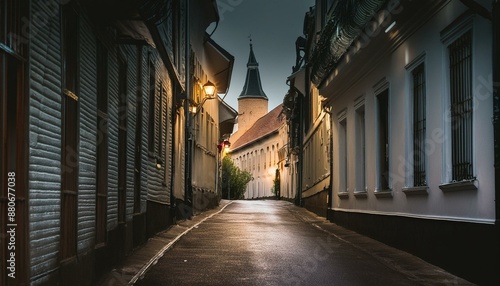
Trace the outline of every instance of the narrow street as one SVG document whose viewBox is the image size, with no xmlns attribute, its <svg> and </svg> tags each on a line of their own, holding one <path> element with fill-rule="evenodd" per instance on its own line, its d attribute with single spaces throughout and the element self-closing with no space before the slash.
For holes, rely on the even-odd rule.
<svg viewBox="0 0 500 286">
<path fill-rule="evenodd" d="M 465 281 L 410 255 L 341 228 L 305 210 L 287 202 L 267 200 L 265 201 L 234 201 L 221 212 L 203 222 L 182 237 L 145 275 L 136 285 L 451 285 L 470 285 Z"/>
</svg>

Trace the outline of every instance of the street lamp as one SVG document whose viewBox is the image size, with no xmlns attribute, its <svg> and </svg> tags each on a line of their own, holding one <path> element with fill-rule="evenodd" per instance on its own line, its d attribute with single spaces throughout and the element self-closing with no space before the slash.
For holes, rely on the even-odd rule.
<svg viewBox="0 0 500 286">
<path fill-rule="evenodd" d="M 212 99 L 216 98 L 215 93 L 216 95 L 216 88 L 214 84 L 209 81 L 203 85 L 203 89 L 205 94 L 205 96 L 201 102 L 202 103 L 191 105 L 189 109 L 190 111 L 193 115 L 193 117 L 197 115 L 200 111 L 202 107 L 206 100 Z"/>
<path fill-rule="evenodd" d="M 214 98 L 215 93 L 216 89 L 215 85 L 211 82 L 209 81 L 203 85 L 203 88 L 205 92 L 206 96 L 206 97 L 211 99 Z"/>
<path fill-rule="evenodd" d="M 217 147 L 220 153 L 223 149 L 225 153 L 228 153 L 230 149 L 231 144 L 229 140 L 226 139 L 224 140 L 220 143 L 219 143 Z"/>
<path fill-rule="evenodd" d="M 228 153 L 230 148 L 231 144 L 229 140 L 224 140 L 223 144 L 225 153 Z"/>
</svg>

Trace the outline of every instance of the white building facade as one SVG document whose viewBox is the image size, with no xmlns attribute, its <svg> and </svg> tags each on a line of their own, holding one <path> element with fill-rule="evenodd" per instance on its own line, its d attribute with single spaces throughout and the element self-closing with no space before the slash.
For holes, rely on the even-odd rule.
<svg viewBox="0 0 500 286">
<path fill-rule="evenodd" d="M 494 164 L 493 91 L 495 86 L 492 77 L 492 36 L 491 1 L 372 1 L 357 4 L 355 10 L 343 1 L 316 1 L 316 32 L 321 32 L 319 39 L 310 51 L 310 83 L 318 89 L 324 106 L 332 116 L 332 197 L 328 206 L 328 218 L 334 222 L 411 252 L 458 275 L 477 283 L 489 283 L 498 279 L 493 272 L 498 267 L 499 253 Z M 339 20 L 339 15 L 352 14 L 352 22 Z M 307 167 L 303 166 L 303 181 Z M 489 262 L 481 255 L 486 255 L 493 263 Z"/>
<path fill-rule="evenodd" d="M 281 193 L 281 189 L 276 193 L 274 182 L 277 177 L 281 178 L 281 162 L 278 150 L 284 145 L 280 145 L 279 129 L 283 124 L 284 120 L 280 117 L 281 109 L 281 104 L 260 119 L 232 145 L 229 155 L 233 160 L 236 166 L 242 170 L 249 172 L 252 176 L 252 180 L 248 183 L 244 198 L 251 199 L 275 197 Z"/>
<path fill-rule="evenodd" d="M 252 199 L 274 197 L 279 197 L 283 194 L 281 182 L 285 159 L 283 151 L 285 137 L 282 132 L 285 127 L 281 104 L 268 112 L 268 98 L 263 90 L 259 70 L 259 66 L 254 53 L 252 44 L 250 42 L 250 50 L 248 59 L 246 80 L 241 93 L 238 98 L 238 130 L 230 136 L 231 148 L 228 154 L 238 168 L 251 174 L 252 178 L 248 184 L 244 197 L 246 199 Z M 280 181 L 279 190 L 275 189 L 279 185 L 274 183 L 278 180 Z"/>
</svg>

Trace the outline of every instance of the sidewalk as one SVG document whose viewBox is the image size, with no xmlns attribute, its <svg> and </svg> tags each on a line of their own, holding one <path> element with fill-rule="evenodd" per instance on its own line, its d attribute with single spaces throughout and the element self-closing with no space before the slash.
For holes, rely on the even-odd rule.
<svg viewBox="0 0 500 286">
<path fill-rule="evenodd" d="M 337 225 L 329 221 L 325 218 L 317 215 L 302 208 L 292 205 L 289 210 L 302 220 L 327 233 L 370 255 L 386 266 L 401 273 L 413 281 L 417 282 L 422 285 L 435 286 L 440 285 L 444 286 L 449 285 L 477 285 L 466 280 L 456 276 L 437 266 L 431 264 L 414 255 L 395 248 Z"/>
<path fill-rule="evenodd" d="M 370 255 L 388 267 L 399 272 L 422 285 L 475 285 L 419 258 L 408 253 L 386 245 L 382 243 L 339 226 L 303 208 L 288 203 L 286 208 L 296 217 L 328 234 L 341 240 Z M 125 259 L 121 266 L 113 270 L 103 277 L 97 285 L 103 286 L 118 285 L 132 285 L 144 276 L 150 267 L 154 266 L 163 255 L 167 251 L 185 234 L 206 220 L 224 210 L 233 201 L 221 200 L 218 207 L 195 216 L 190 220 L 183 221 L 149 239 L 145 244 L 137 249 Z"/>
<path fill-rule="evenodd" d="M 190 220 L 185 220 L 177 222 L 177 224 L 157 234 L 151 238 L 143 245 L 134 250 L 133 253 L 126 257 L 124 261 L 117 267 L 102 277 L 96 285 L 101 286 L 110 286 L 133 285 L 148 271 L 150 267 L 154 266 L 163 255 L 167 251 L 184 235 L 194 228 L 206 220 L 220 212 L 232 202 L 228 200 L 221 200 L 218 207 L 204 212 L 195 216 Z"/>
</svg>

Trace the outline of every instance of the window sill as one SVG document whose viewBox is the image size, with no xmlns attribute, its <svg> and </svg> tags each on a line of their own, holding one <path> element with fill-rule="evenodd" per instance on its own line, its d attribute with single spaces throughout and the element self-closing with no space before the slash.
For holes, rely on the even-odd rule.
<svg viewBox="0 0 500 286">
<path fill-rule="evenodd" d="M 476 191 L 478 188 L 478 181 L 476 180 L 465 180 L 467 181 L 453 182 L 449 183 L 440 185 L 439 188 L 444 192 L 465 191 Z"/>
<path fill-rule="evenodd" d="M 338 196 L 340 199 L 345 199 L 349 198 L 349 193 L 347 192 L 340 192 L 339 191 Z"/>
<path fill-rule="evenodd" d="M 415 187 L 403 187 L 402 190 L 407 196 L 416 195 L 428 195 L 428 186 L 417 186 Z"/>
<path fill-rule="evenodd" d="M 392 198 L 393 196 L 392 190 L 391 189 L 388 189 L 384 190 L 376 190 L 374 193 L 377 198 Z"/>
<path fill-rule="evenodd" d="M 367 198 L 368 196 L 367 192 L 365 191 L 361 192 L 354 192 L 354 196 L 357 198 Z"/>
</svg>

